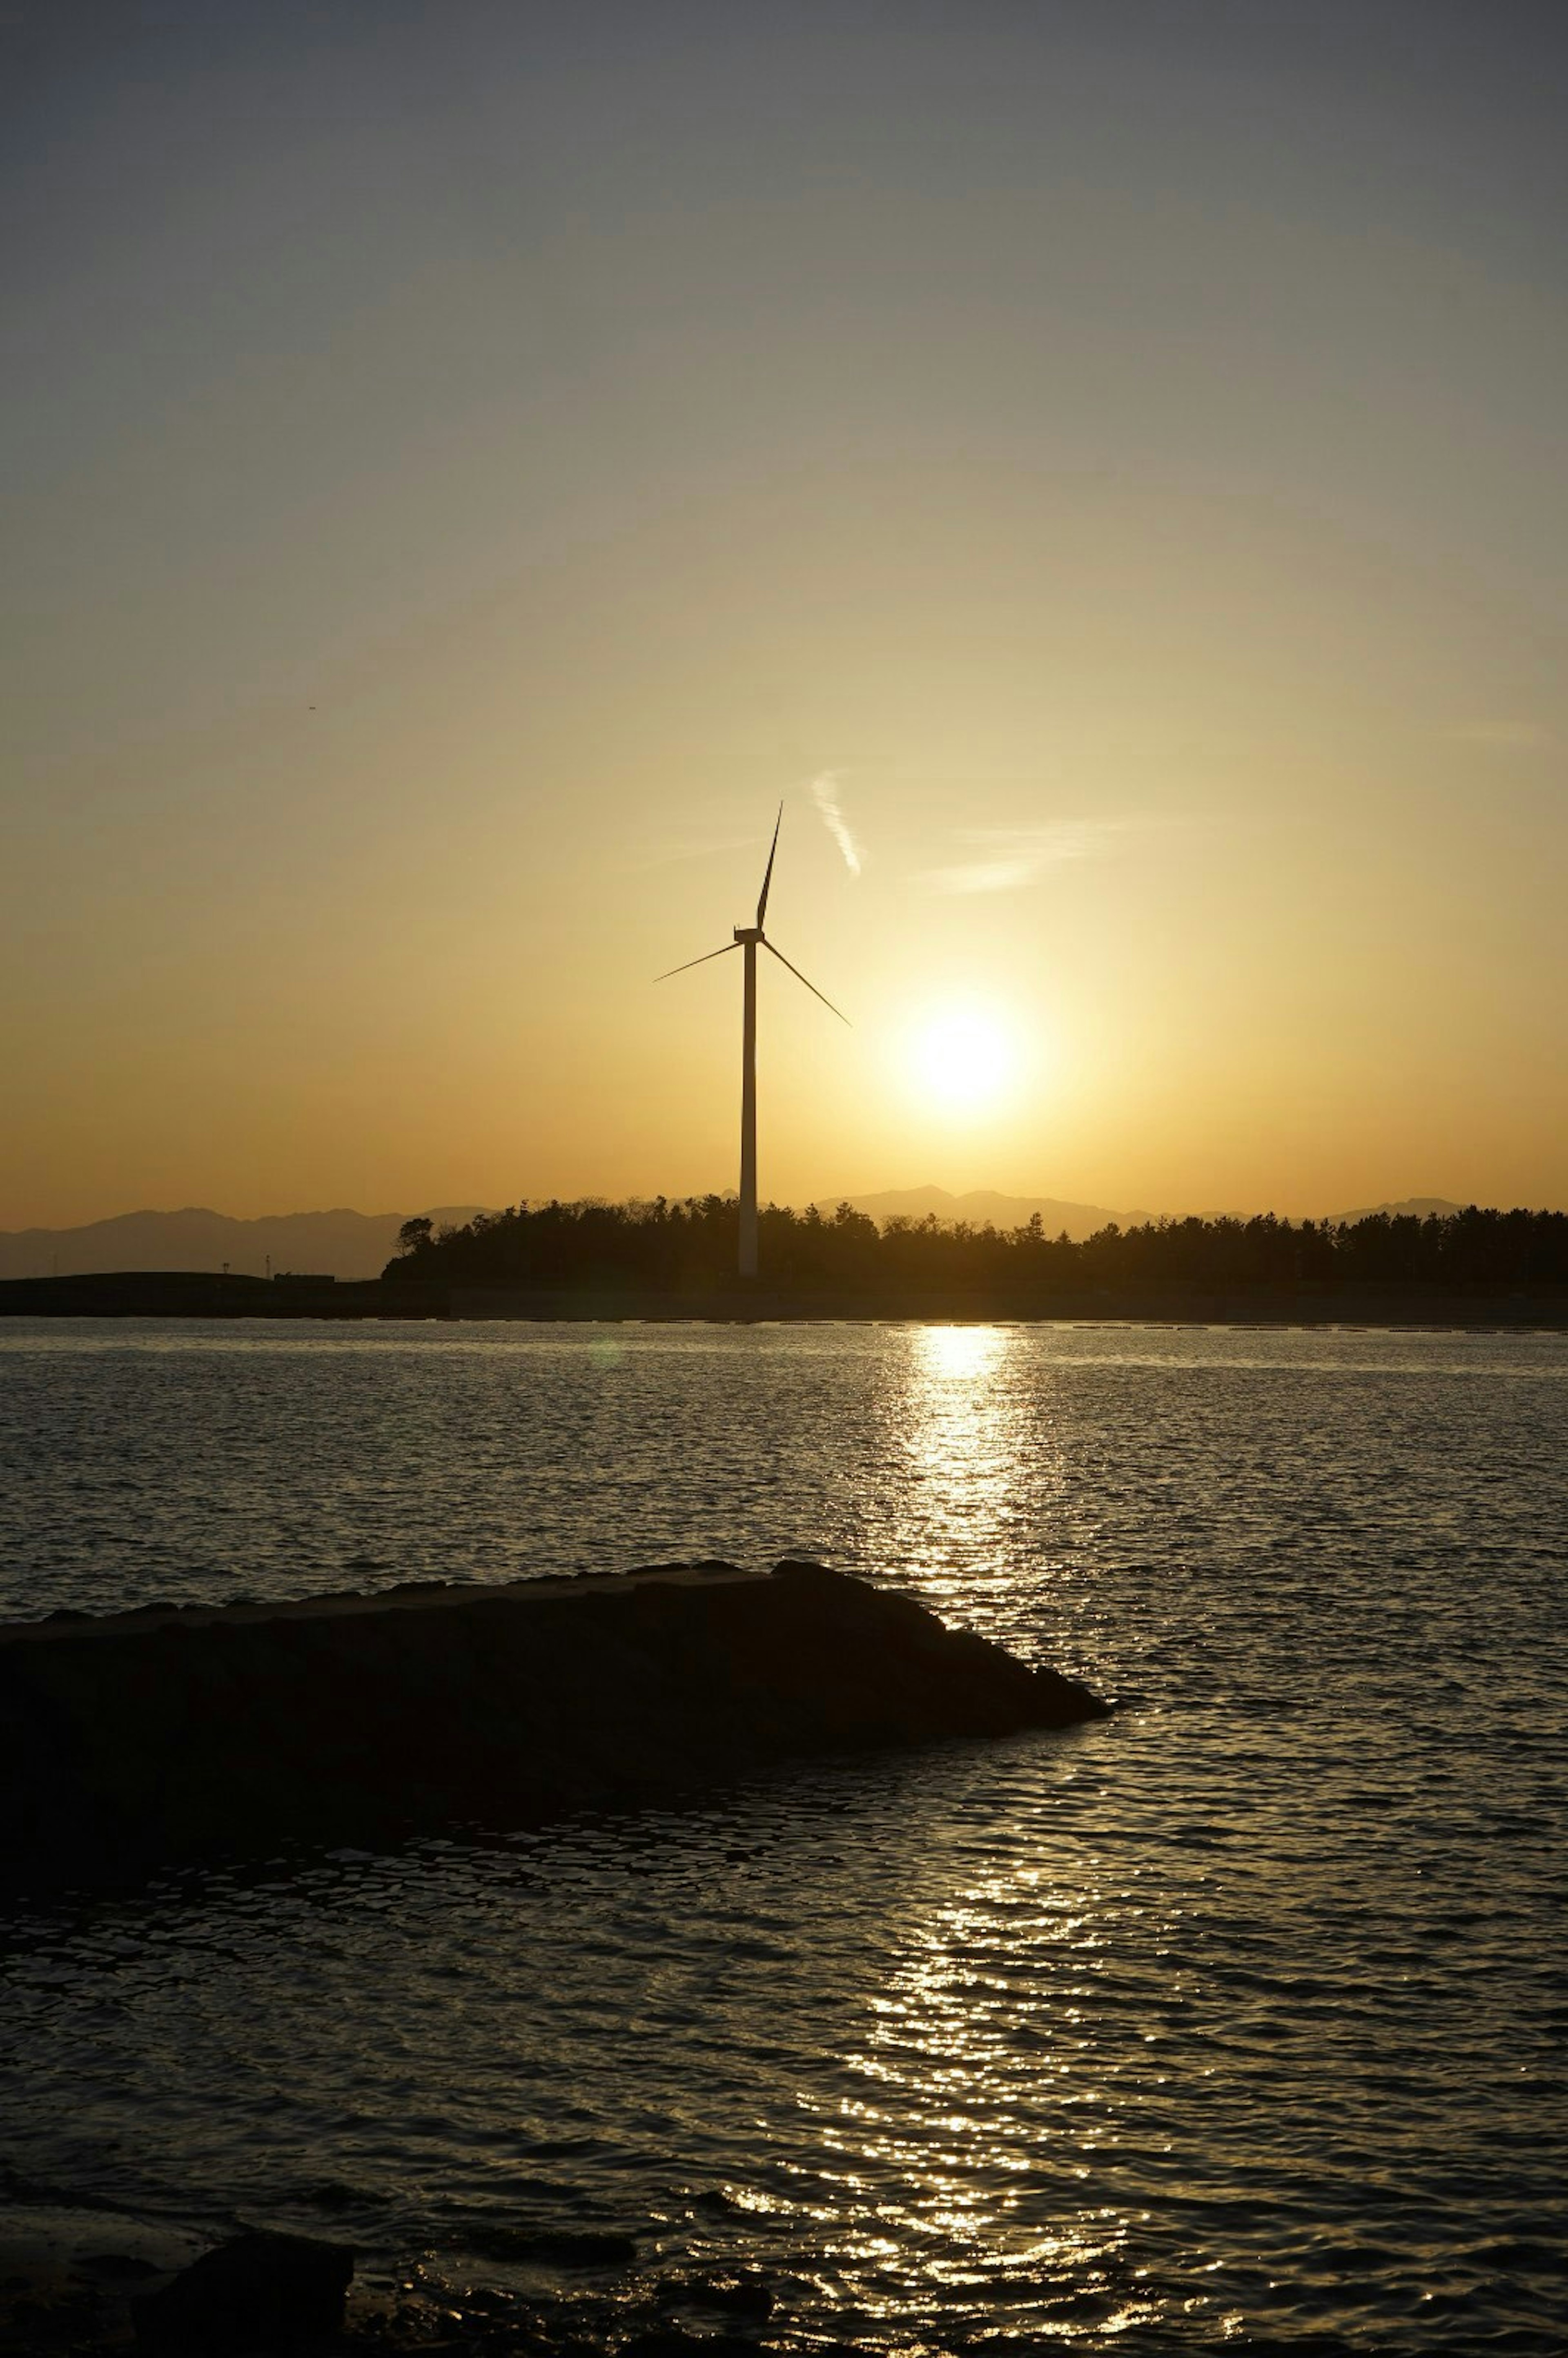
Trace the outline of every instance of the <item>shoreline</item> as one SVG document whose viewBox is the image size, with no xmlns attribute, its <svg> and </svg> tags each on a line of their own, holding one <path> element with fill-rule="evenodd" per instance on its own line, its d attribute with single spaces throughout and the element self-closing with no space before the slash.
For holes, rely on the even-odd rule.
<svg viewBox="0 0 1568 2358">
<path fill-rule="evenodd" d="M 395 2358 L 440 2351 L 481 2358 L 699 2358 L 703 2351 L 766 2358 L 788 2316 L 790 2287 L 760 2268 L 664 2251 L 662 2225 L 649 2220 L 633 2231 L 489 2225 L 464 2241 L 421 2235 L 411 2247 L 337 2234 L 330 2219 L 301 2218 L 287 2202 L 262 2226 L 192 2197 L 175 2213 L 141 2211 L 124 2199 L 33 2184 L 0 2166 L 0 2346 L 10 2358 L 93 2358 L 149 2349 L 255 2349 L 284 2358 Z M 304 2239 L 307 2248 L 352 2264 L 340 2327 L 269 2333 L 260 2340 L 143 2341 L 134 2305 L 160 2295 L 197 2262 L 254 2234 Z M 831 2350 L 857 2358 L 862 2344 L 836 2339 Z"/>
<path fill-rule="evenodd" d="M 287 2201 L 261 2226 L 192 2195 L 175 2212 L 139 2210 L 127 2199 L 38 2185 L 0 2166 L 0 2346 L 10 2358 L 89 2358 L 156 2347 L 262 2348 L 273 2357 L 392 2358 L 398 2353 L 459 2349 L 471 2358 L 608 2358 L 627 2347 L 627 2334 L 668 2337 L 670 2347 L 728 2347 L 712 2331 L 741 2318 L 761 2327 L 784 2303 L 760 2272 L 661 2262 L 658 2227 L 648 2223 L 636 2233 L 492 2227 L 469 2245 L 422 2235 L 410 2249 L 337 2234 L 330 2220 L 300 2215 Z M 257 2233 L 302 2238 L 318 2252 L 338 2251 L 353 2261 L 342 2322 L 337 2330 L 268 2334 L 262 2342 L 154 2344 L 138 2337 L 134 2304 L 162 2292 L 203 2256 Z"/>
<path fill-rule="evenodd" d="M 0 1281 L 0 1319 L 24 1317 L 427 1323 L 618 1324 L 954 1324 L 1430 1328 L 1447 1331 L 1568 1330 L 1568 1295 L 1562 1291 L 1444 1293 L 1414 1289 L 1263 1287 L 1221 1292 L 1192 1288 L 1017 1296 L 964 1288 L 917 1294 L 838 1294 L 769 1290 L 764 1283 L 676 1293 L 610 1288 L 504 1288 L 422 1282 L 278 1280 L 199 1271 L 126 1271 Z"/>
</svg>

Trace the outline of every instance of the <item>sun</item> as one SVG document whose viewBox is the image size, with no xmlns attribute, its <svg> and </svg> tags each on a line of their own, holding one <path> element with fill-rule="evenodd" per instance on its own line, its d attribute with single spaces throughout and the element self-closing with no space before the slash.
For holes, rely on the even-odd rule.
<svg viewBox="0 0 1568 2358">
<path fill-rule="evenodd" d="M 1005 1027 L 993 1017 L 979 1011 L 955 1010 L 937 1014 L 919 1028 L 912 1039 L 912 1074 L 922 1095 L 948 1111 L 980 1111 L 1003 1095 L 1013 1075 L 1016 1058 Z"/>
</svg>

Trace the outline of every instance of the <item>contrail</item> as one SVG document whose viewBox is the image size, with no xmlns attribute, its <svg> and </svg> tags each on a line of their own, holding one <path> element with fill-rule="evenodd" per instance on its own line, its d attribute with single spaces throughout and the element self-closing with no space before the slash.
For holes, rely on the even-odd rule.
<svg viewBox="0 0 1568 2358">
<path fill-rule="evenodd" d="M 862 864 L 860 850 L 846 821 L 838 798 L 838 773 L 829 771 L 819 773 L 811 783 L 811 793 L 825 824 L 838 848 L 851 876 L 860 877 Z"/>
</svg>

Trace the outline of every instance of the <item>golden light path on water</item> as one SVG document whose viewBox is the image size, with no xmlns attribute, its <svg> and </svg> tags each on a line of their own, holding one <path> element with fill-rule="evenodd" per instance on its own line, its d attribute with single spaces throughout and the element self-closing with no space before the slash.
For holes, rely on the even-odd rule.
<svg viewBox="0 0 1568 2358">
<path fill-rule="evenodd" d="M 1049 1563 L 1038 1556 L 1039 1520 L 1068 1489 L 1068 1473 L 1053 1416 L 1051 1389 L 1023 1359 L 1018 1329 L 1003 1325 L 925 1325 L 902 1329 L 881 1412 L 883 1448 L 898 1473 L 876 1501 L 856 1540 L 861 1557 L 918 1590 L 939 1614 L 984 1628 L 998 1615 L 998 1637 L 1015 1628 L 1020 1602 L 1029 1606 L 1033 1645 L 1042 1643 L 1037 1611 L 1048 1607 Z"/>
<path fill-rule="evenodd" d="M 1107 1930 L 1105 1893 L 1086 1908 L 1082 1855 L 1043 1866 L 1018 1854 L 1018 1826 L 998 1826 L 994 1861 L 939 1901 L 912 1909 L 880 1988 L 868 1993 L 866 2037 L 843 2061 L 860 2091 L 832 2103 L 801 2094 L 824 2160 L 814 2223 L 836 2245 L 834 2268 L 817 2279 L 817 2291 L 895 2331 L 929 2313 L 931 2286 L 1000 2328 L 1011 2308 L 1028 2310 L 1031 2328 L 1057 2341 L 1122 2331 L 1159 2314 L 1129 2286 L 1126 2218 L 1114 2205 L 1065 2224 L 1060 2180 L 1039 2173 L 1039 2126 L 1020 2105 L 1020 2067 L 1027 2070 L 1032 2106 L 1045 2102 L 1064 2125 L 1089 2100 L 1089 2019 Z M 1021 1521 L 1037 1510 L 1041 1490 L 1062 1487 L 1048 1405 L 1019 1380 L 1014 1328 L 968 1325 L 910 1327 L 885 1416 L 904 1461 L 893 1494 L 904 1510 L 871 1545 L 933 1601 L 973 1618 L 985 1588 L 1016 1600 Z M 1041 2286 L 1072 2286 L 1065 2314 L 1042 2315 Z M 1076 2178 L 1090 2187 L 1096 2137 L 1077 2135 Z M 920 2251 L 923 2289 L 911 2295 L 907 2256 Z M 1039 1960 L 1054 1961 L 1044 2005 Z"/>
<path fill-rule="evenodd" d="M 883 1991 L 868 1998 L 871 2020 L 863 2048 L 845 2060 L 866 2089 L 816 2125 L 823 2149 L 838 2163 L 838 2220 L 872 2210 L 881 2233 L 845 2243 L 840 2258 L 861 2273 L 861 2301 L 875 2284 L 875 2262 L 920 2250 L 923 2278 L 1000 2324 L 1011 2305 L 1037 2311 L 1042 2283 L 1071 2284 L 1076 2316 L 1034 2322 L 1064 2339 L 1091 2321 L 1096 2331 L 1114 2330 L 1156 2313 L 1148 2304 L 1112 2296 L 1115 2260 L 1126 2243 L 1126 2223 L 1113 2208 L 1065 2228 L 1060 2183 L 1046 2188 L 1038 2175 L 1038 2127 L 1019 2112 L 1019 2071 L 1026 2056 L 1033 2105 L 1045 2103 L 1065 2121 L 1082 2100 L 1084 1999 L 1089 1998 L 1103 1930 L 1047 1872 L 1009 1866 L 972 1884 L 911 1923 Z M 1075 1952 L 1080 1982 L 1065 1994 L 1057 1979 L 1049 2009 L 1030 1990 L 1034 1973 L 1009 1974 L 1005 1957 L 1042 1950 Z M 929 2289 L 912 2301 L 905 2266 L 900 2285 L 871 2299 L 871 2312 L 892 2320 L 929 2309 Z M 1093 2137 L 1081 2142 L 1076 2175 L 1087 2183 L 1092 2171 Z"/>
<path fill-rule="evenodd" d="M 894 1423 L 903 1437 L 906 1481 L 918 1508 L 925 1561 L 915 1565 L 924 1585 L 946 1592 L 959 1564 L 989 1563 L 997 1577 L 1004 1576 L 1013 1503 L 1022 1496 L 1023 1433 L 1011 1387 L 1007 1381 L 1009 1333 L 993 1326 L 933 1326 L 912 1330 L 907 1388 Z"/>
</svg>

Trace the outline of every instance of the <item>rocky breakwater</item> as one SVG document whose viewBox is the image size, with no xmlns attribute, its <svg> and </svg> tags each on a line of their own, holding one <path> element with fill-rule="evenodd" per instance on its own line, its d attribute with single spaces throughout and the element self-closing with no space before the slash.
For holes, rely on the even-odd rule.
<svg viewBox="0 0 1568 2358">
<path fill-rule="evenodd" d="M 0 1627 L 0 1876 L 11 1888 L 126 1885 L 167 1866 L 275 1853 L 281 1844 L 373 1844 L 468 1823 L 496 1828 L 537 1823 L 575 1807 L 623 1805 L 697 1790 L 786 1758 L 1067 1725 L 1102 1716 L 1108 1707 L 1073 1680 L 1022 1662 L 973 1634 L 950 1629 L 909 1598 L 806 1563 L 784 1563 L 763 1575 L 717 1563 L 654 1567 L 613 1577 L 433 1587 L 221 1607 L 160 1607 Z"/>
</svg>

